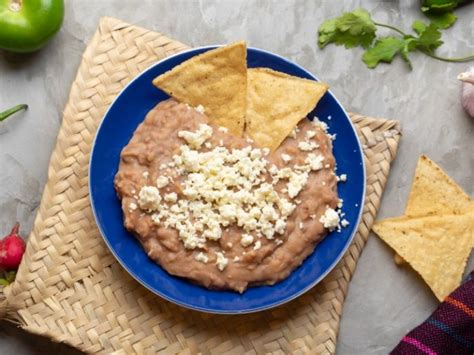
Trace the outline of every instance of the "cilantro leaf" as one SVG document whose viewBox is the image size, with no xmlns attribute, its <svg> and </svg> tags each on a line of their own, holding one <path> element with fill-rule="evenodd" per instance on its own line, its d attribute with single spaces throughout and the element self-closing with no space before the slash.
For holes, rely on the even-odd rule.
<svg viewBox="0 0 474 355">
<path fill-rule="evenodd" d="M 441 32 L 437 26 L 432 23 L 425 27 L 422 31 L 418 32 L 421 28 L 421 26 L 417 25 L 416 26 L 414 22 L 413 27 L 419 36 L 416 41 L 416 48 L 426 51 L 430 53 L 443 44 L 443 41 L 441 41 Z"/>
<path fill-rule="evenodd" d="M 391 63 L 394 57 L 403 50 L 405 46 L 405 40 L 399 37 L 383 37 L 376 41 L 375 45 L 367 50 L 364 54 L 362 59 L 366 65 L 370 68 L 375 68 L 380 62 L 384 62 Z M 408 60 L 407 51 L 404 55 L 404 59 Z"/>
<path fill-rule="evenodd" d="M 412 25 L 413 30 L 419 35 L 425 31 L 427 26 L 426 25 L 426 24 L 419 20 L 415 20 Z"/>
<path fill-rule="evenodd" d="M 319 28 L 319 36 L 318 43 L 320 48 L 324 48 L 327 44 L 332 43 L 345 46 L 345 48 L 350 48 L 360 46 L 367 48 L 372 44 L 375 38 L 376 27 L 369 14 L 365 9 L 358 9 L 349 13 L 344 13 L 339 17 L 325 21 Z"/>
<path fill-rule="evenodd" d="M 457 7 L 461 1 L 459 0 L 424 0 L 421 7 L 421 10 L 426 13 L 427 12 L 442 13 L 451 11 Z"/>
<path fill-rule="evenodd" d="M 5 287 L 12 283 L 15 279 L 16 275 L 16 271 L 11 271 L 5 272 L 7 271 L 2 271 L 2 278 L 0 278 L 0 285 Z"/>
<path fill-rule="evenodd" d="M 446 29 L 450 27 L 456 22 L 457 18 L 457 17 L 454 13 L 450 12 L 442 14 L 440 14 L 425 13 L 425 14 L 430 20 L 430 21 L 441 29 Z"/>
<path fill-rule="evenodd" d="M 422 3 L 421 10 L 430 20 L 432 23 L 436 24 L 439 28 L 444 29 L 451 27 L 456 21 L 457 17 L 452 11 L 466 1 L 460 0 L 424 0 Z"/>
</svg>

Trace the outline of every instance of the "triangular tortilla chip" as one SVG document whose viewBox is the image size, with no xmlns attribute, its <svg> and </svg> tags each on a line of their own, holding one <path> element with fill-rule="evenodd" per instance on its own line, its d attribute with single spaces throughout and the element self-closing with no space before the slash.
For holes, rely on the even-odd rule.
<svg viewBox="0 0 474 355">
<path fill-rule="evenodd" d="M 205 108 L 205 113 L 213 124 L 228 128 L 231 133 L 237 136 L 242 136 L 245 122 L 247 87 L 247 79 L 246 46 L 245 42 L 242 41 L 205 52 L 186 61 L 154 79 L 152 84 L 178 100 L 194 107 L 201 105 Z"/>
<path fill-rule="evenodd" d="M 420 216 L 450 214 L 462 214 L 470 209 L 474 208 L 474 204 L 470 197 L 435 163 L 423 154 L 419 159 L 412 187 L 405 212 L 406 216 Z"/>
<path fill-rule="evenodd" d="M 474 213 L 466 213 L 462 215 L 450 215 L 419 217 L 399 217 L 386 219 L 376 223 L 373 228 L 374 232 L 410 264 L 422 277 L 440 301 L 442 300 L 460 284 L 467 259 L 471 251 L 474 229 Z"/>
<path fill-rule="evenodd" d="M 328 85 L 311 80 L 303 79 L 292 76 L 266 68 L 248 69 L 248 90 L 246 124 L 246 131 L 253 140 L 260 146 L 275 150 L 292 131 L 297 124 L 311 112 L 328 89 Z"/>
<path fill-rule="evenodd" d="M 405 212 L 405 216 L 422 216 L 452 214 L 463 214 L 474 210 L 474 202 L 439 166 L 426 156 L 423 155 L 419 158 L 410 194 Z M 405 260 L 395 253 L 394 260 L 397 265 L 402 265 Z"/>
</svg>

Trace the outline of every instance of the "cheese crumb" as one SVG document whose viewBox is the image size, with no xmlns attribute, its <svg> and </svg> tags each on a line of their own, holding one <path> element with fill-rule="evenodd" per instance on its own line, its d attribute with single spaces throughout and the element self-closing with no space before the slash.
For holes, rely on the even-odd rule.
<svg viewBox="0 0 474 355">
<path fill-rule="evenodd" d="M 156 184 L 158 188 L 162 188 L 168 185 L 169 181 L 169 178 L 163 175 L 156 180 Z"/>
<path fill-rule="evenodd" d="M 253 250 L 255 250 L 255 251 L 260 249 L 261 247 L 261 241 L 259 240 L 257 240 L 254 245 Z"/>
<path fill-rule="evenodd" d="M 301 141 L 303 142 L 299 142 L 298 147 L 301 151 L 311 151 L 317 148 L 318 146 L 315 142 L 307 141 Z"/>
<path fill-rule="evenodd" d="M 339 216 L 337 212 L 333 209 L 331 208 L 327 208 L 324 215 L 322 215 L 319 221 L 323 224 L 325 228 L 327 228 L 331 231 L 335 229 L 338 226 L 339 222 Z"/>
<path fill-rule="evenodd" d="M 341 222 L 341 226 L 345 228 L 346 227 L 350 224 L 346 219 L 343 219 Z"/>
<path fill-rule="evenodd" d="M 228 133 L 228 128 L 224 127 L 219 127 L 218 129 L 219 131 L 224 133 Z"/>
<path fill-rule="evenodd" d="M 281 154 L 281 156 L 282 160 L 286 163 L 290 162 L 292 159 L 292 157 L 290 155 L 286 154 Z"/>
<path fill-rule="evenodd" d="M 205 264 L 207 264 L 209 260 L 208 256 L 202 252 L 199 252 L 199 253 L 195 255 L 195 260 L 201 262 Z"/>
<path fill-rule="evenodd" d="M 337 207 L 340 209 L 343 207 L 343 199 L 339 199 Z M 356 206 L 357 208 L 357 205 Z"/>
<path fill-rule="evenodd" d="M 201 104 L 196 107 L 195 108 L 196 111 L 202 114 L 206 113 L 205 112 L 205 109 L 204 108 Z"/>
<path fill-rule="evenodd" d="M 164 195 L 164 200 L 167 202 L 176 202 L 177 200 L 177 194 L 174 192 L 170 193 Z"/>
<path fill-rule="evenodd" d="M 155 186 L 145 186 L 140 189 L 138 203 L 141 209 L 149 211 L 154 211 L 158 210 L 160 206 L 161 198 L 159 191 Z"/>
<path fill-rule="evenodd" d="M 312 130 L 308 131 L 306 133 L 306 138 L 309 139 L 310 139 L 316 136 L 316 132 Z"/>
<path fill-rule="evenodd" d="M 240 261 L 240 257 L 239 256 L 235 256 L 233 260 L 233 262 L 239 262 Z"/>
<path fill-rule="evenodd" d="M 142 175 L 144 178 L 148 178 L 149 174 L 149 172 L 148 171 L 144 171 L 142 174 Z"/>
<path fill-rule="evenodd" d="M 324 157 L 320 154 L 317 155 L 313 153 L 309 153 L 305 161 L 310 166 L 311 170 L 315 171 L 319 170 L 323 168 L 323 166 L 322 162 L 324 161 Z"/>
<path fill-rule="evenodd" d="M 129 205 L 129 211 L 131 212 L 137 209 L 137 204 L 133 202 L 132 201 Z"/>
<path fill-rule="evenodd" d="M 297 173 L 293 172 L 290 177 L 290 180 L 287 186 L 288 190 L 288 194 L 290 198 L 293 198 L 297 196 L 302 189 L 306 184 L 308 179 L 308 174 L 307 172 Z"/>
<path fill-rule="evenodd" d="M 288 135 L 292 138 L 296 139 L 297 135 L 298 132 L 299 134 L 299 130 L 300 131 L 298 127 L 297 126 L 291 131 L 292 132 Z"/>
<path fill-rule="evenodd" d="M 247 234 L 242 234 L 241 238 L 240 243 L 243 247 L 247 247 L 251 245 L 253 243 L 254 239 L 255 238 L 251 235 Z"/>
<path fill-rule="evenodd" d="M 325 122 L 320 121 L 317 117 L 314 117 L 313 124 L 313 126 L 320 128 L 322 131 L 327 132 L 328 126 Z"/>
<path fill-rule="evenodd" d="M 222 271 L 225 269 L 228 264 L 228 258 L 226 258 L 222 252 L 216 252 L 217 259 L 216 261 L 216 265 L 219 270 Z"/>
<path fill-rule="evenodd" d="M 196 132 L 184 131 L 178 131 L 178 137 L 183 138 L 191 147 L 196 148 L 200 148 L 205 141 L 212 136 L 213 130 L 209 125 L 204 124 L 200 124 L 198 129 Z"/>
<path fill-rule="evenodd" d="M 346 182 L 347 180 L 347 175 L 345 174 L 341 174 L 339 178 L 341 180 L 339 181 Z"/>
</svg>

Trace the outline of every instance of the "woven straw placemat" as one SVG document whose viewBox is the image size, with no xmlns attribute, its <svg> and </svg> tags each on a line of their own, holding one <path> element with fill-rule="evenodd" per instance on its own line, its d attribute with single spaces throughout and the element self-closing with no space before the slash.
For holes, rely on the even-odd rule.
<svg viewBox="0 0 474 355">
<path fill-rule="evenodd" d="M 183 44 L 157 33 L 110 18 L 103 18 L 96 33 L 85 52 L 70 94 L 56 146 L 49 165 L 48 178 L 37 217 L 15 282 L 4 290 L 3 315 L 29 332 L 44 335 L 58 342 L 64 342 L 84 351 L 94 353 L 211 353 L 296 353 L 333 354 L 343 305 L 350 280 L 376 214 L 392 161 L 396 154 L 400 133 L 398 122 L 351 114 L 364 148 L 367 171 L 367 196 L 362 220 L 355 238 L 347 253 L 337 266 L 318 286 L 292 302 L 269 311 L 237 316 L 212 315 L 188 310 L 170 303 L 153 294 L 136 282 L 116 261 L 105 245 L 96 226 L 91 210 L 88 193 L 88 164 L 91 145 L 98 125 L 106 109 L 126 83 L 148 66 L 160 59 L 187 48 Z"/>
</svg>

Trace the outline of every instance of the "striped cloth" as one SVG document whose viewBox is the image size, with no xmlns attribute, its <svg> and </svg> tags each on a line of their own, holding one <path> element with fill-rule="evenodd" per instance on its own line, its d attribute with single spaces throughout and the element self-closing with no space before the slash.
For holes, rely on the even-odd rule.
<svg viewBox="0 0 474 355">
<path fill-rule="evenodd" d="M 474 354 L 474 270 L 467 278 L 462 285 L 444 300 L 427 320 L 407 334 L 391 352 L 392 355 L 432 355 L 443 354 L 470 355 Z"/>
</svg>

